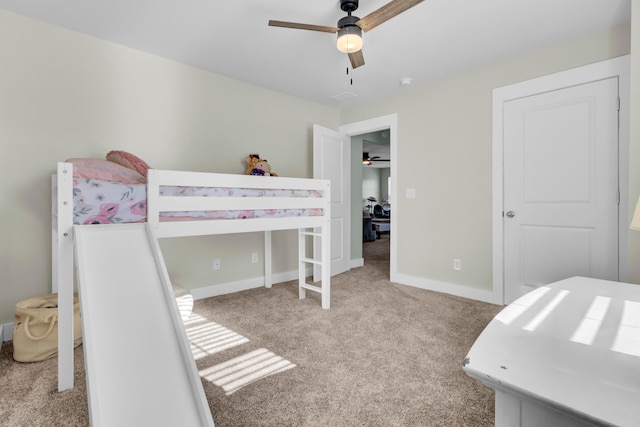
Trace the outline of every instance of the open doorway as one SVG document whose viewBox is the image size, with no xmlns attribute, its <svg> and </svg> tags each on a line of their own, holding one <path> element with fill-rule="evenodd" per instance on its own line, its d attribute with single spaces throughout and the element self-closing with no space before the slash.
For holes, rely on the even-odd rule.
<svg viewBox="0 0 640 427">
<path fill-rule="evenodd" d="M 390 197 L 391 164 L 390 133 L 388 129 L 385 129 L 351 137 L 352 145 L 362 146 L 362 179 L 361 192 L 354 191 L 353 197 L 358 197 L 361 202 L 360 211 L 362 215 L 362 254 L 364 263 L 389 263 L 390 253 L 390 243 L 392 207 Z"/>
<path fill-rule="evenodd" d="M 387 130 L 389 134 L 390 170 L 391 176 L 388 193 L 390 204 L 393 206 L 397 191 L 396 166 L 398 130 L 398 118 L 396 113 L 342 125 L 334 137 L 343 136 L 350 152 L 349 160 L 346 166 L 341 166 L 341 179 L 347 183 L 350 205 L 347 210 L 340 210 L 342 221 L 349 221 L 349 245 L 343 249 L 350 257 L 350 269 L 361 266 L 365 263 L 362 254 L 362 196 L 354 197 L 354 195 L 362 192 L 362 139 L 356 136 L 374 132 Z M 397 278 L 397 233 L 393 232 L 399 213 L 397 207 L 390 217 L 390 229 L 389 238 L 390 242 L 388 271 L 390 280 L 394 282 Z M 321 157 L 327 165 L 335 167 L 336 163 L 332 159 L 331 153 Z M 320 135 L 316 135 L 316 128 L 321 129 L 314 124 L 314 147 L 316 139 L 320 139 Z M 314 177 L 316 177 L 316 158 L 314 154 Z M 332 255 L 334 251 L 334 242 L 332 238 Z M 335 194 L 332 190 L 332 199 Z M 322 169 L 319 164 L 317 169 Z"/>
</svg>

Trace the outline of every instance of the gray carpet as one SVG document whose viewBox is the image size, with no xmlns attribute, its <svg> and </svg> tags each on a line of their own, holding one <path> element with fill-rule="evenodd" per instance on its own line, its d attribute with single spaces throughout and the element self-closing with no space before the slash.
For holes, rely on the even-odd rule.
<svg viewBox="0 0 640 427">
<path fill-rule="evenodd" d="M 484 327 L 499 310 L 497 306 L 389 283 L 388 235 L 383 235 L 382 239 L 364 244 L 365 266 L 332 278 L 331 310 L 321 310 L 318 294 L 309 292 L 306 300 L 297 300 L 297 285 L 293 282 L 197 301 L 186 326 L 216 426 L 492 426 L 494 418 L 494 396 L 492 391 L 464 374 L 461 365 L 466 353 Z M 76 388 L 71 391 L 56 393 L 56 360 L 23 365 L 12 360 L 11 342 L 3 344 L 0 354 L 0 426 L 56 426 L 89 425 L 81 347 L 76 350 Z"/>
</svg>

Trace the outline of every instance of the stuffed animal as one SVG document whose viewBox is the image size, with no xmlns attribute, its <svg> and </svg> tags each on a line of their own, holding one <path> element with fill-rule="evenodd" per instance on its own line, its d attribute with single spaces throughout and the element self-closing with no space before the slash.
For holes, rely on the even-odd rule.
<svg viewBox="0 0 640 427">
<path fill-rule="evenodd" d="M 267 159 L 261 159 L 258 154 L 250 154 L 246 159 L 248 166 L 246 171 L 246 175 L 269 176 L 279 176 L 275 173 L 271 172 L 271 167 Z"/>
</svg>

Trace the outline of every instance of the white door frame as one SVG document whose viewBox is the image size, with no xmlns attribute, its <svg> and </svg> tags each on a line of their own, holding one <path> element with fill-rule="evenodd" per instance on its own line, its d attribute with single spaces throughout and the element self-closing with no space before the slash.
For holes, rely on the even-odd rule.
<svg viewBox="0 0 640 427">
<path fill-rule="evenodd" d="M 630 55 L 611 59 L 503 87 L 493 90 L 492 135 L 492 181 L 493 195 L 492 199 L 493 257 L 493 303 L 504 304 L 504 265 L 503 196 L 503 104 L 508 101 L 524 97 L 613 77 L 618 77 L 619 83 L 620 110 L 619 117 L 619 185 L 620 193 L 619 216 L 619 281 L 626 281 L 628 272 L 627 263 L 628 186 L 629 167 L 628 162 L 629 147 Z"/>
<path fill-rule="evenodd" d="M 357 122 L 340 126 L 339 132 L 350 137 L 356 135 L 388 129 L 390 134 L 391 174 L 391 197 L 395 198 L 398 193 L 397 188 L 397 113 Z M 397 214 L 391 215 L 390 252 L 390 281 L 397 281 L 397 233 L 392 230 L 397 230 Z M 344 175 L 351 181 L 351 166 L 349 163 L 349 171 Z M 392 204 L 395 213 L 397 211 L 397 203 L 393 204 L 393 199 Z"/>
</svg>

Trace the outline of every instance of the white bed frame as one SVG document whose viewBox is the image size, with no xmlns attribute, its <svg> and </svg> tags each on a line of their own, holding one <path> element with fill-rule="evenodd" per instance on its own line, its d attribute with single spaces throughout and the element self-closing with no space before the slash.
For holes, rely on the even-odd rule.
<svg viewBox="0 0 640 427">
<path fill-rule="evenodd" d="M 264 268 L 265 272 L 265 287 L 270 288 L 272 284 L 271 251 L 271 230 L 298 229 L 299 255 L 299 298 L 304 300 L 307 290 L 320 292 L 322 309 L 330 309 L 330 184 L 328 180 L 278 177 L 262 177 L 242 175 L 156 170 L 151 168 L 148 172 L 147 197 L 147 220 L 158 238 L 252 232 L 264 232 L 265 238 Z M 52 178 L 52 288 L 54 293 L 58 293 L 59 312 L 58 321 L 58 391 L 73 389 L 73 303 L 74 281 L 73 204 L 73 167 L 71 163 L 59 162 L 56 174 Z M 220 187 L 260 189 L 281 189 L 314 190 L 321 194 L 320 198 L 279 197 L 159 197 L 159 186 Z M 160 222 L 160 212 L 179 211 L 293 209 L 322 209 L 322 215 L 276 218 L 235 219 Z M 314 239 L 314 248 L 318 242 L 321 249 L 312 256 L 306 256 L 306 237 Z M 314 281 L 321 280 L 321 287 L 306 282 L 306 269 L 308 264 L 314 264 Z"/>
</svg>

